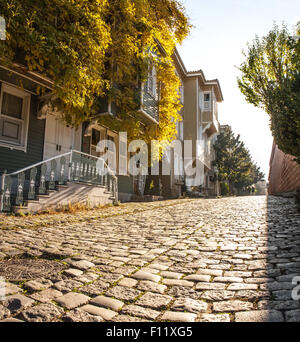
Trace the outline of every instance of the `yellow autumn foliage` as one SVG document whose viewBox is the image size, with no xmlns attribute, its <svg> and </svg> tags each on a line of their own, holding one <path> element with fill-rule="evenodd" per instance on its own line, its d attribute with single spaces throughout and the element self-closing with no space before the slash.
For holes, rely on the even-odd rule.
<svg viewBox="0 0 300 342">
<path fill-rule="evenodd" d="M 183 7 L 178 0 L 8 0 L 0 2 L 0 13 L 6 20 L 7 40 L 0 42 L 0 61 L 7 64 L 17 61 L 27 65 L 30 70 L 36 71 L 53 79 L 55 100 L 52 104 L 63 111 L 67 123 L 75 125 L 85 121 L 97 118 L 101 98 L 108 97 L 118 106 L 117 117 L 100 117 L 99 122 L 119 131 L 127 130 L 129 139 L 142 139 L 149 143 L 152 139 L 170 142 L 176 136 L 176 121 L 180 119 L 178 112 L 181 108 L 178 95 L 179 81 L 175 73 L 172 57 L 176 44 L 180 44 L 189 32 L 190 26 Z M 138 107 L 137 94 L 147 77 L 148 65 L 150 57 L 156 68 L 159 85 L 159 125 L 142 126 L 137 114 Z"/>
</svg>

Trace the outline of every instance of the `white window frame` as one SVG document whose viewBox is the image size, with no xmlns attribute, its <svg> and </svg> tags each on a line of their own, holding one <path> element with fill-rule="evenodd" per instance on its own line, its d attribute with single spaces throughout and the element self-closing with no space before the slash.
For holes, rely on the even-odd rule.
<svg viewBox="0 0 300 342">
<path fill-rule="evenodd" d="M 12 121 L 22 122 L 21 135 L 21 143 L 16 143 L 9 141 L 7 141 L 0 136 L 0 146 L 5 147 L 12 149 L 21 150 L 27 152 L 28 129 L 29 125 L 30 109 L 30 102 L 31 96 L 29 93 L 22 90 L 16 87 L 6 84 L 2 82 L 1 84 L 0 107 L 0 118 L 7 118 Z M 13 118 L 9 116 L 2 114 L 2 107 L 3 95 L 4 91 L 6 93 L 23 99 L 22 115 L 22 119 Z"/>
<path fill-rule="evenodd" d="M 204 111 L 211 111 L 211 107 L 212 95 L 210 91 L 207 91 L 203 92 L 203 107 Z M 209 95 L 209 101 L 205 101 L 205 95 Z"/>
</svg>

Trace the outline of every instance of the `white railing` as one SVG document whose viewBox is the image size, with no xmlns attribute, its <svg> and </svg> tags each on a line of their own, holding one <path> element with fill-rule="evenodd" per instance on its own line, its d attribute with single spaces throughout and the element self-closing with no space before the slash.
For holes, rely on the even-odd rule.
<svg viewBox="0 0 300 342">
<path fill-rule="evenodd" d="M 115 202 L 118 202 L 118 189 L 117 178 L 115 174 L 101 157 L 97 157 L 75 150 L 70 150 L 72 151 L 42 161 L 9 174 L 5 173 L 1 176 L 0 211 L 10 211 L 12 205 L 23 205 L 26 200 L 35 200 L 40 195 L 47 195 L 49 190 L 55 190 L 58 185 L 63 185 L 69 182 L 79 182 L 88 183 L 97 186 L 104 186 L 111 192 Z"/>
</svg>

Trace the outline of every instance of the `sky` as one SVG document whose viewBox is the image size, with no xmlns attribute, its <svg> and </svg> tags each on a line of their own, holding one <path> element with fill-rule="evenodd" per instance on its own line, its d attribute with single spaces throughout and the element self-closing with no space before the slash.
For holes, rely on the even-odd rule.
<svg viewBox="0 0 300 342">
<path fill-rule="evenodd" d="M 300 0 L 181 0 L 193 27 L 189 37 L 177 48 L 188 71 L 203 69 L 206 79 L 219 79 L 225 102 L 219 104 L 219 118 L 220 124 L 227 124 L 231 126 L 235 134 L 239 134 L 252 155 L 253 159 L 265 174 L 267 181 L 269 170 L 269 162 L 273 139 L 269 127 L 269 116 L 263 111 L 246 102 L 237 85 L 237 78 L 240 72 L 236 67 L 240 65 L 245 58 L 242 54 L 242 49 L 246 50 L 247 42 L 251 42 L 257 34 L 260 38 L 266 34 L 272 29 L 274 21 L 281 26 L 283 21 L 292 32 L 296 23 L 300 20 Z"/>
</svg>

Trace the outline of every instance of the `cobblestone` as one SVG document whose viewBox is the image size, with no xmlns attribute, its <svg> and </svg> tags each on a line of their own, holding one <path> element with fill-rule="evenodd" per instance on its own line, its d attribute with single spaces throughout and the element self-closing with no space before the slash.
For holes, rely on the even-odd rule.
<svg viewBox="0 0 300 342">
<path fill-rule="evenodd" d="M 55 299 L 55 301 L 64 307 L 68 309 L 73 309 L 87 303 L 88 302 L 90 298 L 82 294 L 77 293 L 73 292 L 70 292 L 70 293 Z"/>
<path fill-rule="evenodd" d="M 24 311 L 20 314 L 20 318 L 25 321 L 30 322 L 50 322 L 62 315 L 65 311 L 61 308 L 56 306 L 56 305 L 49 303 L 45 304 L 38 305 Z"/>
<path fill-rule="evenodd" d="M 216 199 L 185 199 L 148 203 L 127 203 L 119 206 L 82 212 L 24 217 L 17 217 L 0 215 L 1 242 L 0 247 L 0 260 L 5 262 L 8 258 L 25 256 L 24 261 L 33 259 L 57 259 L 63 263 L 66 270 L 29 280 L 24 283 L 6 283 L 6 299 L 0 303 L 0 320 L 43 321 L 111 321 L 115 322 L 130 321 L 197 321 L 201 322 L 256 321 L 299 321 L 300 302 L 292 300 L 293 278 L 300 275 L 300 214 L 297 210 L 293 199 L 253 196 Z M 59 304 L 54 306 L 53 300 Z M 71 310 L 64 313 L 63 309 Z"/>
</svg>

